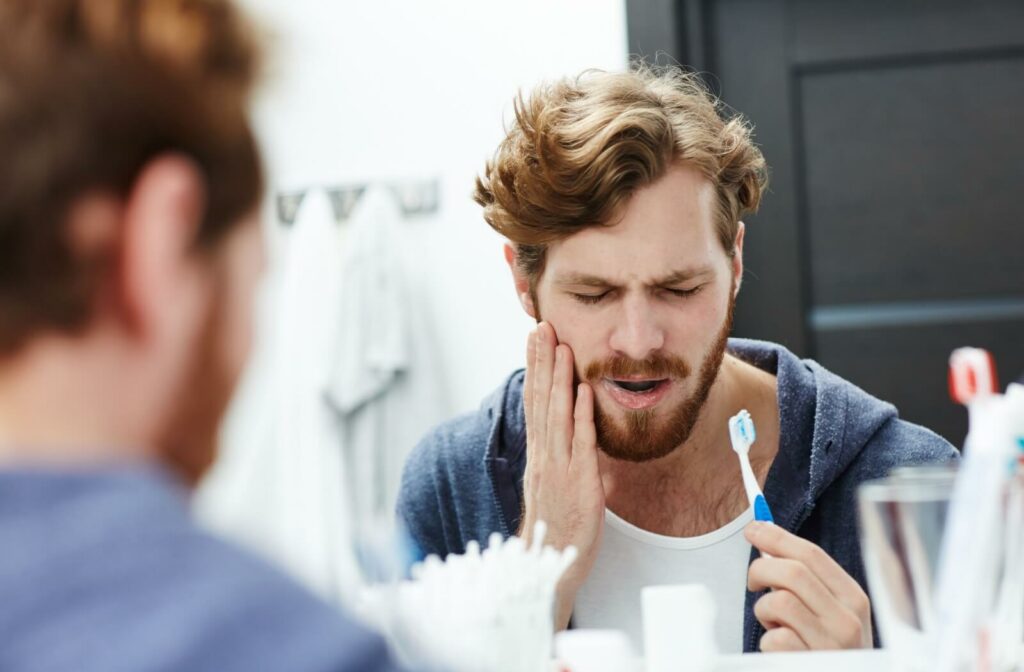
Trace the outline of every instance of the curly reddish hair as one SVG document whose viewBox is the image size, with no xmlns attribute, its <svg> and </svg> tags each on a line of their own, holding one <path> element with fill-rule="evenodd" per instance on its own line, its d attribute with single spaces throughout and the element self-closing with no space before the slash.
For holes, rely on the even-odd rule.
<svg viewBox="0 0 1024 672">
<path fill-rule="evenodd" d="M 520 93 L 514 102 L 515 119 L 494 155 L 476 181 L 474 200 L 483 206 L 486 223 L 513 243 L 520 267 L 534 284 L 543 271 L 546 246 L 588 227 L 615 225 L 623 203 L 638 189 L 656 182 L 674 164 L 686 164 L 699 170 L 715 187 L 717 198 L 716 227 L 722 247 L 731 255 L 741 216 L 756 210 L 767 184 L 767 169 L 763 156 L 753 142 L 750 123 L 730 111 L 710 93 L 697 75 L 674 67 L 658 68 L 638 64 L 623 74 L 589 70 L 576 77 L 538 85 L 527 97 Z"/>
<path fill-rule="evenodd" d="M 144 166 L 161 153 L 181 153 L 194 161 L 206 177 L 206 209 L 196 242 L 197 249 L 209 249 L 259 202 L 264 184 L 260 158 L 248 118 L 249 97 L 259 75 L 260 52 L 257 33 L 229 0 L 3 0 L 0 4 L 0 178 L 0 356 L 10 355 L 41 331 L 73 332 L 87 325 L 107 260 L 85 258 L 70 245 L 66 222 L 68 212 L 82 195 L 97 192 L 126 197 Z"/>
</svg>

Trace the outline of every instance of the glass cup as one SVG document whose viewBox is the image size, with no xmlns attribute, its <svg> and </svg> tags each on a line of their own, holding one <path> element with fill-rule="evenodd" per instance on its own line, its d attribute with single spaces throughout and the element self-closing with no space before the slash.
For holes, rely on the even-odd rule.
<svg viewBox="0 0 1024 672">
<path fill-rule="evenodd" d="M 883 645 L 891 652 L 894 670 L 927 670 L 933 629 L 936 625 L 935 593 L 941 548 L 956 474 L 956 467 L 918 467 L 896 470 L 888 478 L 867 482 L 859 490 L 860 523 L 862 551 L 874 609 Z M 1022 639 L 1024 628 L 1024 483 L 1019 475 L 1007 484 L 999 511 L 999 559 L 986 579 L 991 582 L 974 588 L 994 595 L 983 636 L 976 641 L 978 649 L 965 653 L 962 669 L 971 669 L 973 656 L 979 656 L 989 670 L 1021 669 Z"/>
<path fill-rule="evenodd" d="M 897 470 L 887 478 L 864 483 L 859 490 L 859 502 L 862 552 L 880 637 L 884 646 L 890 650 L 896 669 L 916 670 L 924 668 L 926 650 L 925 633 L 931 629 L 935 616 L 933 600 L 943 533 L 956 471 L 945 467 L 925 467 Z"/>
</svg>

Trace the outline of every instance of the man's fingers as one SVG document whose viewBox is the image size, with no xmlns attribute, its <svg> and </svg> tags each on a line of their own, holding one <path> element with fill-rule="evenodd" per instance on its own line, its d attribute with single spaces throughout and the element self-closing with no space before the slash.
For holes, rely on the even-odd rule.
<svg viewBox="0 0 1024 672">
<path fill-rule="evenodd" d="M 745 529 L 745 536 L 752 545 L 773 557 L 797 560 L 805 565 L 839 601 L 859 615 L 864 616 L 869 609 L 866 595 L 854 579 L 846 571 L 818 546 L 787 531 L 776 525 L 754 522 Z"/>
<path fill-rule="evenodd" d="M 829 616 L 829 612 L 834 610 L 836 599 L 813 572 L 800 561 L 775 556 L 758 558 L 751 564 L 748 573 L 748 587 L 753 593 L 768 589 L 778 590 L 783 589 L 796 594 L 811 610 L 816 615 L 822 618 Z"/>
<path fill-rule="evenodd" d="M 524 400 L 523 398 L 527 435 L 527 446 L 532 446 L 534 430 L 532 418 L 533 412 L 533 390 L 532 386 L 533 382 L 533 370 L 535 369 L 536 347 L 536 329 L 529 334 L 527 341 L 526 360 L 527 364 L 523 387 Z"/>
<path fill-rule="evenodd" d="M 533 381 L 533 409 L 532 418 L 534 426 L 534 439 L 537 443 L 537 447 L 546 452 L 548 416 L 555 355 L 555 342 L 553 329 L 546 323 L 540 323 L 537 328 L 535 369 L 532 373 Z"/>
<path fill-rule="evenodd" d="M 596 468 L 597 464 L 596 439 L 596 430 L 594 420 L 594 402 L 593 391 L 588 383 L 578 384 L 576 401 L 574 411 L 574 431 L 572 443 L 572 460 L 583 462 Z"/>
<path fill-rule="evenodd" d="M 557 345 L 555 351 L 555 360 L 551 391 L 546 440 L 548 457 L 559 463 L 568 463 L 573 439 L 573 361 L 571 349 L 565 345 Z"/>
<path fill-rule="evenodd" d="M 820 618 L 811 612 L 798 596 L 787 590 L 776 590 L 762 596 L 754 606 L 754 616 L 769 630 L 783 628 L 789 629 L 798 637 L 804 648 L 823 649 L 836 648 L 836 643 L 831 640 Z"/>
<path fill-rule="evenodd" d="M 808 646 L 795 632 L 788 628 L 784 627 L 779 627 L 768 630 L 763 636 L 760 641 L 760 650 L 765 653 L 795 651 L 804 651 L 808 650 Z"/>
</svg>

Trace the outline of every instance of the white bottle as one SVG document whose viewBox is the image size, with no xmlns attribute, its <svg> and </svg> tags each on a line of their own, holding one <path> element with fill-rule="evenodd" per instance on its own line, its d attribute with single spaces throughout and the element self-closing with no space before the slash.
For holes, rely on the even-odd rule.
<svg viewBox="0 0 1024 672">
<path fill-rule="evenodd" d="M 704 585 L 699 584 L 650 586 L 641 589 L 646 672 L 705 672 L 712 669 L 718 654 L 714 631 L 716 608 L 712 592 Z"/>
<path fill-rule="evenodd" d="M 555 637 L 555 656 L 559 664 L 566 666 L 572 672 L 625 672 L 634 668 L 634 657 L 629 640 L 624 632 L 616 630 L 588 629 L 560 631 Z"/>
</svg>

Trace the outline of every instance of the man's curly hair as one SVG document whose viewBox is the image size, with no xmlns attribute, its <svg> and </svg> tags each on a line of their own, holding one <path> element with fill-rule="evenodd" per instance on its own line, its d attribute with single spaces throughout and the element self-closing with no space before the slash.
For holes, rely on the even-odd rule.
<svg viewBox="0 0 1024 672">
<path fill-rule="evenodd" d="M 655 68 L 637 63 L 625 74 L 588 70 L 578 76 L 542 84 L 525 97 L 521 92 L 514 103 L 515 119 L 493 157 L 477 179 L 474 198 L 483 208 L 486 222 L 515 245 L 519 265 L 534 285 L 543 270 L 547 245 L 588 227 L 615 225 L 622 206 L 636 190 L 657 181 L 675 163 L 697 168 L 715 187 L 717 198 L 716 227 L 723 248 L 731 255 L 741 216 L 756 210 L 767 183 L 767 167 L 760 151 L 752 142 L 750 125 L 715 98 L 696 74 L 673 67 Z"/>
</svg>

